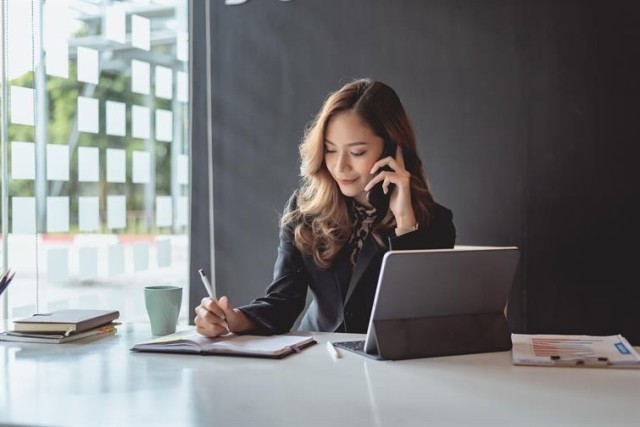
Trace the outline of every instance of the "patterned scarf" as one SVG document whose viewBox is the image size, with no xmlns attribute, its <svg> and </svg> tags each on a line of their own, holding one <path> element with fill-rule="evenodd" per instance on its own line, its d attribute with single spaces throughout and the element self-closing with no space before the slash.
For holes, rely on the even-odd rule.
<svg viewBox="0 0 640 427">
<path fill-rule="evenodd" d="M 350 244 L 351 250 L 350 262 L 352 267 L 355 266 L 358 256 L 363 244 L 371 229 L 376 217 L 376 209 L 374 208 L 368 209 L 358 204 L 355 200 L 351 199 L 351 212 L 354 219 L 353 224 L 353 229 L 349 244 Z"/>
</svg>

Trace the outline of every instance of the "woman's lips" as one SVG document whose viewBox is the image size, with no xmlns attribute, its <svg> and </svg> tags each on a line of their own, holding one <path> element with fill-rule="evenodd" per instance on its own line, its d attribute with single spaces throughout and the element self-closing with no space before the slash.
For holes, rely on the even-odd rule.
<svg viewBox="0 0 640 427">
<path fill-rule="evenodd" d="M 338 179 L 338 181 L 341 185 L 346 186 L 354 183 L 355 181 L 356 183 L 356 179 L 349 179 L 351 180 L 343 179 Z"/>
</svg>

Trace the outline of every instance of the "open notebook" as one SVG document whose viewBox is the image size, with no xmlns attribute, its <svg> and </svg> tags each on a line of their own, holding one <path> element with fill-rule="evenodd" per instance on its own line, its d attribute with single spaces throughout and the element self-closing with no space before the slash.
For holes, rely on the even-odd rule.
<svg viewBox="0 0 640 427">
<path fill-rule="evenodd" d="M 229 334 L 221 337 L 207 338 L 191 330 L 179 332 L 149 341 L 136 344 L 131 349 L 132 351 L 145 352 L 179 353 L 209 355 L 219 355 L 242 356 L 276 358 L 281 358 L 300 350 L 316 342 L 312 337 L 289 335 L 263 336 Z"/>
</svg>

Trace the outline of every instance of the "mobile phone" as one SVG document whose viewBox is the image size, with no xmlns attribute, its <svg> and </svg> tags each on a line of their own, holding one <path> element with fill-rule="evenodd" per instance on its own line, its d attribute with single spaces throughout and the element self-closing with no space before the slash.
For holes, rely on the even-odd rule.
<svg viewBox="0 0 640 427">
<path fill-rule="evenodd" d="M 367 200 L 372 206 L 376 208 L 377 214 L 379 218 L 386 213 L 388 209 L 390 197 L 394 187 L 394 185 L 390 184 L 387 194 L 384 193 L 382 186 L 384 182 L 378 182 L 366 195 Z M 391 157 L 395 157 L 396 147 L 396 143 L 391 140 L 385 140 L 383 153 L 380 159 L 391 156 Z M 383 171 L 393 171 L 389 166 L 384 166 L 375 173 L 377 174 Z"/>
</svg>

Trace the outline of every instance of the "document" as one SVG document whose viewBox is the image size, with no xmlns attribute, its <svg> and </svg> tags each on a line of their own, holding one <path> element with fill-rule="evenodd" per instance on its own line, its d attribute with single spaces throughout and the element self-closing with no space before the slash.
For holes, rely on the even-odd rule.
<svg viewBox="0 0 640 427">
<path fill-rule="evenodd" d="M 572 367 L 611 367 L 640 368 L 640 356 L 622 335 L 602 336 L 570 335 L 536 335 L 512 334 L 512 357 L 514 365 L 555 366 Z"/>
<path fill-rule="evenodd" d="M 214 355 L 249 356 L 258 357 L 281 358 L 293 353 L 297 353 L 308 346 L 316 343 L 312 337 L 288 335 L 262 336 L 248 335 L 238 335 L 231 333 L 224 336 L 213 338 L 204 337 L 192 330 L 176 333 L 134 345 L 130 350 L 144 352 L 186 353 L 191 354 Z"/>
</svg>

